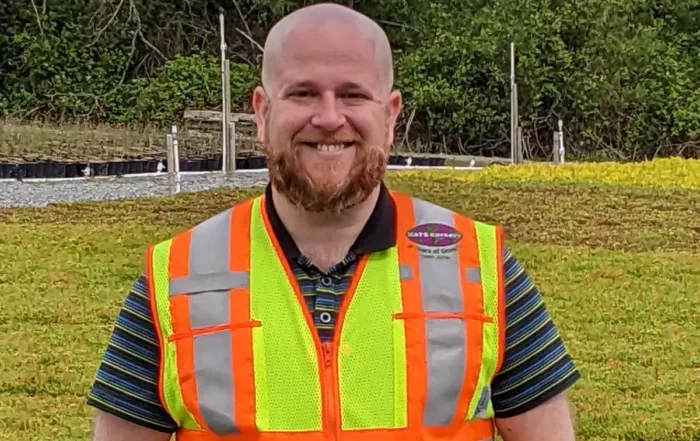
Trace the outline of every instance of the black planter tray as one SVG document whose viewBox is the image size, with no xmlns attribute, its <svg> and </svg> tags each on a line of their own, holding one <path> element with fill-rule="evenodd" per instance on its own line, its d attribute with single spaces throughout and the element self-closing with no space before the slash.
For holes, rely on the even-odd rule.
<svg viewBox="0 0 700 441">
<path fill-rule="evenodd" d="M 71 162 L 44 160 L 39 161 L 12 163 L 0 163 L 0 179 L 64 178 L 85 177 L 84 171 L 89 164 L 90 170 L 89 176 L 116 176 L 136 174 L 153 173 L 158 172 L 158 164 L 162 161 L 163 171 L 167 169 L 167 162 L 165 158 L 143 158 L 139 159 L 107 161 L 99 162 Z M 222 155 L 213 155 L 203 157 L 181 158 L 179 163 L 181 172 L 197 172 L 218 171 L 222 169 Z M 236 158 L 236 168 L 241 170 L 262 169 L 266 168 L 264 156 L 242 156 Z M 411 157 L 411 166 L 443 166 L 446 158 Z M 393 155 L 389 158 L 389 165 L 406 165 L 409 156 Z"/>
<path fill-rule="evenodd" d="M 445 158 L 437 157 L 406 156 L 404 155 L 391 155 L 388 161 L 389 165 L 407 165 L 408 158 L 412 159 L 411 160 L 410 166 L 444 166 L 445 162 Z"/>
</svg>

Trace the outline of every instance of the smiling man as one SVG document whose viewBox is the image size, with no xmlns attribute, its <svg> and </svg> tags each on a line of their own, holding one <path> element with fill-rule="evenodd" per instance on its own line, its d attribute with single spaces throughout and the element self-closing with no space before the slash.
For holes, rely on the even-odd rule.
<svg viewBox="0 0 700 441">
<path fill-rule="evenodd" d="M 574 419 L 563 393 L 580 377 L 531 279 L 505 246 L 502 229 L 478 222 L 430 203 L 388 190 L 382 183 L 401 105 L 401 93 L 393 88 L 391 47 L 385 34 L 374 21 L 342 5 L 322 4 L 299 9 L 276 24 L 266 40 L 262 82 L 253 96 L 259 137 L 268 162 L 270 184 L 262 196 L 242 202 L 148 250 L 146 269 L 125 302 L 88 401 L 98 409 L 93 438 L 98 441 L 167 440 L 174 433 L 178 441 L 428 439 L 471 441 L 494 440 L 498 431 L 505 441 L 574 441 Z"/>
</svg>

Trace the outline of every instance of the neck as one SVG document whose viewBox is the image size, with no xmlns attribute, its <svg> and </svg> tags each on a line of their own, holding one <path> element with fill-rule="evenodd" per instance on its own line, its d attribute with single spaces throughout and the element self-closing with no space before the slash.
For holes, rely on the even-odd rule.
<svg viewBox="0 0 700 441">
<path fill-rule="evenodd" d="M 273 186 L 272 190 L 273 202 L 281 221 L 290 234 L 302 254 L 311 260 L 321 271 L 326 271 L 345 257 L 362 230 L 374 209 L 381 188 L 377 186 L 366 200 L 356 206 L 337 214 L 309 212 L 293 204 Z"/>
</svg>

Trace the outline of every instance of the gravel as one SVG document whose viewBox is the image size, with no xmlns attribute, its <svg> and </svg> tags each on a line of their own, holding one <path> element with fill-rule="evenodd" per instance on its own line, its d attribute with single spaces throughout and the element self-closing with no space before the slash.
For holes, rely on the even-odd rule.
<svg viewBox="0 0 700 441">
<path fill-rule="evenodd" d="M 173 191 L 166 176 L 125 177 L 98 178 L 89 180 L 58 180 L 48 181 L 28 180 L 21 182 L 14 180 L 0 180 L 0 207 L 41 207 L 53 203 L 65 202 L 118 200 L 171 195 Z M 237 172 L 234 176 L 226 177 L 219 174 L 182 174 L 181 192 L 196 192 L 222 188 L 248 188 L 265 186 L 268 181 L 267 170 L 246 172 Z"/>
<path fill-rule="evenodd" d="M 100 201 L 134 199 L 148 197 L 167 196 L 174 193 L 166 174 L 155 176 L 151 175 L 123 177 L 104 177 L 89 179 L 60 179 L 46 180 L 30 179 L 23 181 L 0 179 L 0 208 L 27 207 L 41 207 L 54 203 L 86 201 Z M 227 177 L 219 173 L 183 173 L 181 177 L 180 192 L 196 192 L 224 188 L 250 188 L 263 187 L 269 182 L 266 168 L 258 170 L 240 170 Z M 390 170 L 401 170 L 415 169 L 419 170 L 451 168 L 453 167 L 410 167 L 389 165 Z M 454 170 L 477 171 L 482 167 L 454 167 Z"/>
</svg>

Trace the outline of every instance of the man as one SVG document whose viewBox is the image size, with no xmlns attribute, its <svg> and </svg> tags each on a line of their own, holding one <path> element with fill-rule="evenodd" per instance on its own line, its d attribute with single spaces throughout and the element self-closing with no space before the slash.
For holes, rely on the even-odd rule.
<svg viewBox="0 0 700 441">
<path fill-rule="evenodd" d="M 171 239 L 148 249 L 147 268 L 124 303 L 88 402 L 98 409 L 94 430 L 94 441 L 166 440 L 175 433 L 178 440 L 353 439 L 442 439 L 469 441 L 494 439 L 496 429 L 506 441 L 574 441 L 573 417 L 563 393 L 580 377 L 560 338 L 531 279 L 502 243 L 502 231 L 409 196 L 389 192 L 382 183 L 402 97 L 393 87 L 391 50 L 385 33 L 370 19 L 344 6 L 324 4 L 299 9 L 276 24 L 266 40 L 262 84 L 253 94 L 259 137 L 268 160 L 270 183 L 263 196 L 244 202 Z"/>
</svg>

